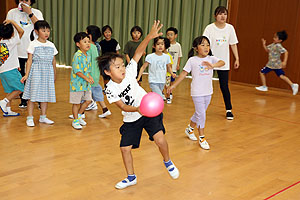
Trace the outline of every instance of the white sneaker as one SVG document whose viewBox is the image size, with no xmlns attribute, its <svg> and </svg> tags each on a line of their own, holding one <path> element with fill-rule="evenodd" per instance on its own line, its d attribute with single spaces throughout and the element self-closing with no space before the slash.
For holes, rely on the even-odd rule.
<svg viewBox="0 0 300 200">
<path fill-rule="evenodd" d="M 209 144 L 208 143 L 205 138 L 206 137 L 200 137 L 199 135 L 199 143 L 201 147 L 202 148 L 206 150 L 209 150 L 210 148 Z"/>
<path fill-rule="evenodd" d="M 104 113 L 100 115 L 97 116 L 100 118 L 104 118 L 112 114 L 111 113 L 109 110 Z"/>
<path fill-rule="evenodd" d="M 123 189 L 129 186 L 131 186 L 137 184 L 137 177 L 132 181 L 130 181 L 126 178 L 123 180 L 117 183 L 115 186 L 116 189 Z"/>
<path fill-rule="evenodd" d="M 74 119 L 74 117 L 72 113 L 71 115 L 69 115 L 70 120 L 71 119 Z M 85 114 L 82 114 L 81 117 L 83 119 L 85 119 Z"/>
<path fill-rule="evenodd" d="M 98 108 L 97 103 L 96 102 L 92 100 L 92 101 L 85 110 L 87 111 L 92 110 L 97 110 Z"/>
<path fill-rule="evenodd" d="M 34 127 L 35 126 L 34 121 L 33 119 L 27 119 L 26 122 L 27 126 L 30 127 Z"/>
<path fill-rule="evenodd" d="M 21 114 L 19 113 L 15 113 L 17 112 L 10 111 L 9 113 L 8 111 L 6 115 L 4 112 L 3 116 L 6 117 L 14 116 L 18 116 Z"/>
<path fill-rule="evenodd" d="M 79 122 L 79 120 L 73 120 L 72 125 L 73 128 L 78 130 L 82 129 L 82 127 Z"/>
<path fill-rule="evenodd" d="M 82 126 L 86 126 L 87 124 L 80 116 L 78 119 L 80 125 Z"/>
<path fill-rule="evenodd" d="M 292 84 L 292 87 L 293 95 L 296 95 L 298 93 L 299 85 L 297 84 Z"/>
<path fill-rule="evenodd" d="M 266 86 L 258 86 L 260 87 L 256 87 L 255 86 L 256 90 L 267 92 L 265 91 L 268 91 L 268 87 Z"/>
<path fill-rule="evenodd" d="M 170 99 L 172 100 L 173 99 L 173 95 L 171 93 L 170 95 Z"/>
<path fill-rule="evenodd" d="M 178 178 L 180 174 L 179 171 L 173 163 L 172 165 L 171 165 L 168 167 L 167 168 L 168 171 L 170 176 L 174 179 L 177 179 Z M 170 171 L 171 170 L 173 171 Z"/>
<path fill-rule="evenodd" d="M 167 100 L 167 104 L 171 104 L 172 102 L 171 98 L 168 98 Z"/>
<path fill-rule="evenodd" d="M 4 114 L 5 114 L 9 113 L 7 111 L 7 107 L 6 109 L 7 102 L 3 100 L 1 100 L 0 103 L 0 108 Z"/>
<path fill-rule="evenodd" d="M 195 136 L 194 131 L 193 131 L 188 128 L 186 128 L 185 131 L 186 135 L 188 136 L 190 140 L 197 141 L 197 137 Z"/>
<path fill-rule="evenodd" d="M 47 118 L 40 118 L 39 121 L 41 123 L 45 123 L 49 125 L 54 124 L 54 121 L 51 120 Z"/>
</svg>

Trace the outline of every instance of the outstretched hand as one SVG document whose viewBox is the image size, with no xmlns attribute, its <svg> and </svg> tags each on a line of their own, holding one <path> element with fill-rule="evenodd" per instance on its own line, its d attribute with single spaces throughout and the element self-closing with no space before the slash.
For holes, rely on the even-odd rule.
<svg viewBox="0 0 300 200">
<path fill-rule="evenodd" d="M 168 94 L 172 93 L 173 89 L 174 89 L 176 88 L 172 85 L 173 86 L 169 86 L 167 89 L 167 94 Z"/>
<path fill-rule="evenodd" d="M 156 21 L 155 19 L 154 22 L 150 31 L 148 35 L 152 38 L 155 38 L 163 35 L 163 33 L 158 31 L 160 31 L 160 30 L 163 26 L 164 25 L 159 23 L 161 22 L 158 20 Z"/>
</svg>

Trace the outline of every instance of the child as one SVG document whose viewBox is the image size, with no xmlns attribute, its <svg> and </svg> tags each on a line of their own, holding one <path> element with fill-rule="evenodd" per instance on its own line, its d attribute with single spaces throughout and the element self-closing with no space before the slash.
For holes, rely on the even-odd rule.
<svg viewBox="0 0 300 200">
<path fill-rule="evenodd" d="M 169 56 L 171 61 L 170 64 L 173 65 L 174 61 L 173 63 L 173 59 L 171 55 L 167 50 L 170 46 L 170 40 L 168 38 L 164 38 L 165 44 L 165 48 L 163 52 Z M 171 79 L 173 79 L 173 78 L 169 72 L 167 72 L 166 79 L 166 83 L 164 88 L 166 92 L 167 88 L 168 87 L 169 87 L 171 83 Z M 167 100 L 167 104 L 171 104 L 172 103 L 172 99 L 170 98 L 170 94 L 166 93 L 166 96 L 168 97 L 164 98 L 165 101 L 165 99 Z M 165 97 L 164 94 L 163 97 Z"/>
<path fill-rule="evenodd" d="M 155 21 L 150 32 L 141 43 L 136 50 L 135 54 L 125 69 L 122 56 L 118 54 L 109 54 L 103 57 L 99 57 L 98 62 L 103 78 L 110 79 L 107 85 L 106 92 L 107 98 L 110 103 L 115 103 L 122 111 L 124 124 L 120 127 L 121 138 L 120 147 L 124 164 L 128 175 L 129 176 L 115 185 L 116 189 L 123 189 L 129 186 L 137 184 L 137 176 L 134 174 L 133 161 L 131 150 L 139 147 L 140 140 L 143 128 L 145 128 L 151 140 L 154 140 L 160 151 L 163 157 L 165 165 L 170 175 L 173 179 L 177 179 L 179 176 L 179 172 L 170 159 L 169 154 L 168 145 L 164 135 L 165 130 L 163 124 L 162 114 L 154 118 L 150 118 L 140 115 L 139 108 L 141 100 L 146 93 L 144 89 L 140 87 L 136 80 L 137 70 L 137 63 L 143 54 L 150 40 L 162 34 L 157 32 L 161 29 L 162 25 L 159 26 L 159 22 Z"/>
<path fill-rule="evenodd" d="M 170 56 L 167 55 L 162 52 L 165 50 L 165 42 L 164 38 L 160 36 L 154 39 L 154 43 L 153 48 L 155 52 L 146 56 L 145 62 L 141 68 L 137 79 L 138 81 L 141 77 L 143 73 L 146 68 L 150 63 L 149 69 L 149 73 L 148 80 L 152 91 L 158 94 L 163 98 L 163 96 L 162 92 L 164 88 L 164 86 L 166 82 L 166 74 L 167 70 L 168 70 L 174 78 L 177 75 L 172 73 Z"/>
<path fill-rule="evenodd" d="M 124 49 L 125 59 L 126 57 L 126 63 L 128 64 L 134 55 L 135 52 L 137 48 L 141 42 L 140 38 L 142 37 L 143 33 L 142 28 L 138 26 L 133 26 L 130 32 L 132 39 L 132 40 L 127 42 Z M 142 65 L 143 65 L 142 60 L 141 58 L 138 63 L 137 74 L 139 74 L 139 71 Z M 140 79 L 139 81 L 139 85 L 141 83 L 142 79 Z M 145 51 L 144 54 L 142 55 L 145 55 Z"/>
<path fill-rule="evenodd" d="M 176 38 L 178 37 L 178 31 L 177 29 L 173 27 L 169 27 L 166 31 L 167 38 L 170 40 L 170 46 L 171 47 L 167 48 L 169 53 L 170 53 L 173 59 L 172 70 L 175 75 L 180 68 L 180 63 L 182 55 L 182 51 L 180 43 L 176 42 Z M 175 79 L 176 78 L 171 77 L 171 86 Z M 173 96 L 171 92 L 170 97 L 171 101 L 172 100 Z"/>
<path fill-rule="evenodd" d="M 17 45 L 19 44 L 24 32 L 22 28 L 13 20 L 5 20 L 3 24 L 0 24 L 0 79 L 5 92 L 7 94 L 5 98 L 0 101 L 0 108 L 4 114 L 5 117 L 10 116 L 18 116 L 21 114 L 11 111 L 11 101 L 14 99 L 24 91 L 24 85 L 20 81 L 22 77 L 18 70 L 19 66 L 17 49 Z M 14 27 L 15 27 L 18 32 L 14 33 Z"/>
<path fill-rule="evenodd" d="M 107 117 L 107 116 L 111 115 L 111 113 L 106 106 L 104 101 L 104 97 L 103 93 L 102 88 L 99 83 L 100 77 L 100 72 L 96 62 L 98 56 L 99 56 L 97 48 L 95 44 L 99 37 L 101 37 L 101 33 L 99 27 L 92 25 L 91 25 L 87 27 L 86 31 L 89 36 L 91 42 L 91 46 L 88 52 L 91 57 L 91 73 L 90 73 L 94 81 L 95 82 L 91 85 L 92 99 L 92 103 L 88 106 L 86 110 L 97 109 L 97 103 L 94 103 L 98 101 L 102 109 L 103 113 L 103 114 L 98 115 L 98 117 L 103 118 Z M 95 106 L 92 105 L 94 104 Z"/>
<path fill-rule="evenodd" d="M 188 60 L 182 72 L 179 77 L 174 83 L 168 90 L 168 92 L 172 92 L 181 81 L 185 78 L 188 73 L 192 72 L 191 94 L 195 107 L 195 112 L 191 119 L 190 123 L 186 129 L 185 132 L 190 139 L 195 141 L 198 139 L 195 137 L 194 130 L 195 126 L 197 126 L 199 134 L 199 143 L 202 148 L 207 150 L 211 149 L 208 143 L 205 139 L 204 133 L 204 129 L 206 116 L 206 111 L 208 106 L 210 102 L 213 91 L 212 81 L 213 71 L 214 68 L 224 66 L 225 62 L 213 56 L 210 47 L 210 43 L 208 38 L 204 36 L 201 36 L 194 39 L 193 44 L 193 48 L 189 51 Z M 194 57 L 194 51 L 198 54 Z"/>
<path fill-rule="evenodd" d="M 115 39 L 111 38 L 112 34 L 112 28 L 108 25 L 107 25 L 102 28 L 102 33 L 105 39 L 101 40 L 100 43 L 102 54 L 103 55 L 110 52 L 119 53 L 120 48 L 121 49 L 119 44 Z"/>
<path fill-rule="evenodd" d="M 266 45 L 266 40 L 262 38 L 262 43 L 264 48 L 269 54 L 269 60 L 265 67 L 260 71 L 260 77 L 262 82 L 262 86 L 256 87 L 257 90 L 262 91 L 268 91 L 268 87 L 266 85 L 266 81 L 265 74 L 266 74 L 271 71 L 274 71 L 278 77 L 279 77 L 283 80 L 290 85 L 294 96 L 295 95 L 299 92 L 298 91 L 299 85 L 295 83 L 292 83 L 289 78 L 285 75 L 285 73 L 282 68 L 285 68 L 287 63 L 288 55 L 288 51 L 280 44 L 287 39 L 287 34 L 284 30 L 279 32 L 275 33 L 273 39 L 273 43 L 267 46 Z M 284 58 L 283 63 L 281 60 L 279 55 L 284 54 Z"/>
<path fill-rule="evenodd" d="M 56 63 L 55 56 L 58 52 L 54 44 L 47 40 L 50 35 L 50 27 L 48 23 L 43 20 L 35 22 L 34 27 L 35 32 L 38 36 L 38 38 L 30 43 L 27 50 L 28 54 L 28 59 L 26 65 L 26 72 L 25 76 L 21 79 L 22 82 L 26 81 L 25 87 L 22 99 L 28 99 L 28 116 L 26 122 L 27 126 L 31 127 L 35 127 L 33 116 L 34 102 L 40 102 L 41 108 L 41 113 L 39 121 L 40 123 L 53 124 L 54 122 L 46 117 L 48 102 L 56 102 L 55 90 L 56 68 Z"/>
<path fill-rule="evenodd" d="M 72 62 L 72 67 L 70 85 L 70 103 L 73 104 L 72 111 L 74 119 L 72 123 L 72 127 L 78 130 L 83 128 L 81 127 L 87 124 L 82 118 L 81 114 L 82 115 L 84 111 L 91 102 L 92 98 L 91 89 L 91 85 L 95 82 L 90 74 L 91 68 L 91 57 L 88 51 L 90 48 L 90 42 L 89 35 L 84 32 L 80 32 L 76 33 L 73 39 L 76 45 L 79 49 L 74 55 Z M 80 102 L 85 101 L 82 103 Z"/>
</svg>

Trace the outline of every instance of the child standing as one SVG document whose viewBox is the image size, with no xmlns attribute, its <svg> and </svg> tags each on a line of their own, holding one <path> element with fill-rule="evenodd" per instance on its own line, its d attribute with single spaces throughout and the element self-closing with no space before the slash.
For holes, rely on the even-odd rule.
<svg viewBox="0 0 300 200">
<path fill-rule="evenodd" d="M 170 53 L 173 59 L 172 70 L 175 75 L 180 68 L 180 63 L 182 55 L 182 51 L 180 43 L 176 42 L 176 38 L 178 37 L 178 30 L 174 27 L 169 27 L 166 31 L 167 38 L 170 40 L 170 46 L 171 47 L 167 48 L 169 53 Z M 169 84 L 173 85 L 172 84 L 175 80 L 175 78 L 171 77 L 171 83 Z M 173 97 L 172 93 L 171 92 L 170 97 L 171 101 Z"/>
<path fill-rule="evenodd" d="M 213 71 L 214 68 L 224 66 L 225 62 L 213 56 L 210 47 L 210 43 L 208 38 L 204 36 L 201 36 L 194 39 L 193 44 L 193 48 L 189 52 L 189 58 L 182 72 L 179 77 L 174 83 L 168 90 L 168 92 L 172 92 L 181 81 L 185 78 L 188 73 L 192 72 L 191 94 L 195 107 L 195 112 L 191 119 L 190 123 L 186 129 L 185 132 L 189 139 L 196 141 L 198 139 L 195 137 L 194 130 L 195 126 L 197 126 L 199 134 L 199 143 L 202 148 L 208 150 L 210 149 L 210 147 L 204 136 L 204 129 L 206 117 L 206 111 L 210 102 L 213 91 L 212 81 Z M 194 57 L 194 51 L 198 54 Z"/>
<path fill-rule="evenodd" d="M 136 79 L 137 71 L 137 63 L 143 54 L 150 40 L 162 34 L 163 33 L 158 33 L 162 26 L 157 22 L 155 20 L 150 32 L 141 43 L 136 50 L 135 54 L 125 69 L 122 56 L 118 54 L 110 54 L 100 57 L 99 58 L 98 62 L 103 78 L 110 79 L 107 85 L 106 92 L 107 98 L 110 103 L 115 103 L 122 111 L 124 124 L 120 127 L 121 138 L 120 147 L 124 164 L 128 175 L 126 178 L 115 185 L 116 189 L 123 189 L 129 186 L 137 184 L 137 176 L 134 174 L 133 161 L 131 150 L 139 147 L 142 131 L 144 127 L 149 135 L 150 140 L 154 140 L 160 151 L 163 157 L 164 163 L 170 175 L 173 179 L 177 179 L 179 176 L 179 172 L 170 159 L 167 141 L 164 136 L 165 130 L 163 124 L 163 119 L 162 112 L 159 116 L 151 118 L 140 115 L 139 109 L 140 103 L 143 97 L 146 93 L 144 89 L 140 87 Z"/>
<path fill-rule="evenodd" d="M 142 37 L 143 33 L 142 28 L 138 26 L 133 26 L 130 32 L 132 39 L 132 40 L 127 42 L 124 49 L 124 52 L 127 64 L 128 64 L 133 57 L 137 48 L 141 42 L 140 38 Z M 143 65 L 142 60 L 141 58 L 138 63 L 137 74 L 139 74 L 139 71 L 142 65 Z M 139 85 L 142 80 L 142 77 L 139 81 Z M 145 55 L 145 51 L 144 54 L 142 55 Z"/>
<path fill-rule="evenodd" d="M 24 91 L 24 85 L 20 81 L 22 77 L 18 70 L 19 66 L 17 49 L 17 45 L 19 44 L 22 37 L 24 33 L 23 29 L 13 20 L 5 20 L 3 24 L 0 24 L 0 79 L 5 92 L 7 94 L 5 98 L 0 101 L 0 108 L 4 114 L 5 117 L 10 116 L 18 116 L 21 114 L 11 111 L 11 101 L 14 99 Z M 14 27 L 16 28 L 17 32 L 14 33 Z"/>
<path fill-rule="evenodd" d="M 98 66 L 97 65 L 97 57 L 99 56 L 97 48 L 95 44 L 99 37 L 101 37 L 101 33 L 99 27 L 92 25 L 91 25 L 87 27 L 86 31 L 90 38 L 91 45 L 90 48 L 87 53 L 91 56 L 91 71 L 90 75 L 91 75 L 94 81 L 94 82 L 91 86 L 92 98 L 92 102 L 88 107 L 86 110 L 90 110 L 88 109 L 89 107 L 93 110 L 93 105 L 92 105 L 94 102 L 94 110 L 96 106 L 97 108 L 97 104 L 96 102 L 98 101 L 102 109 L 103 113 L 97 116 L 103 118 L 104 118 L 108 116 L 112 114 L 111 113 L 108 109 L 104 101 L 104 97 L 102 88 L 100 84 L 99 85 L 100 77 L 100 71 Z"/>
<path fill-rule="evenodd" d="M 153 44 L 154 53 L 150 54 L 146 56 L 145 62 L 141 68 L 137 79 L 139 81 L 145 69 L 150 65 L 149 67 L 149 71 L 148 80 L 152 91 L 158 94 L 163 98 L 163 96 L 162 92 L 164 88 L 166 81 L 166 74 L 168 70 L 173 77 L 177 75 L 172 73 L 170 56 L 167 55 L 162 52 L 165 50 L 165 42 L 164 38 L 160 36 L 154 39 L 154 46 Z"/>
<path fill-rule="evenodd" d="M 72 109 L 73 117 L 74 119 L 72 123 L 72 127 L 78 130 L 83 128 L 81 127 L 87 124 L 82 118 L 82 115 L 86 108 L 91 102 L 92 98 L 91 89 L 91 85 L 95 82 L 90 74 L 91 68 L 91 56 L 87 53 L 90 48 L 90 40 L 88 34 L 84 32 L 76 33 L 73 39 L 76 45 L 79 49 L 74 55 L 72 62 L 72 67 L 70 85 L 70 103 L 73 104 Z M 85 101 L 82 103 L 80 102 Z"/>
<path fill-rule="evenodd" d="M 104 37 L 104 39 L 99 42 L 101 43 L 99 43 L 101 47 L 102 55 L 103 55 L 110 52 L 119 53 L 120 48 L 121 49 L 119 44 L 115 39 L 111 37 L 113 32 L 111 27 L 108 25 L 107 25 L 102 28 L 102 33 Z"/>
<path fill-rule="evenodd" d="M 170 46 L 170 40 L 168 38 L 164 38 L 165 44 L 165 48 L 163 52 L 163 53 L 167 54 L 170 58 L 171 62 L 170 63 L 172 66 L 174 62 L 173 63 L 173 58 L 169 52 L 167 50 Z M 165 92 L 166 90 L 167 92 L 167 87 L 169 87 L 171 83 L 171 81 L 173 78 L 169 72 L 167 72 L 166 77 L 166 83 L 164 88 Z M 170 94 L 166 93 L 165 97 L 163 93 L 164 100 L 168 101 L 167 102 L 167 104 L 171 104 L 172 103 L 172 99 L 170 98 Z"/>
<path fill-rule="evenodd" d="M 46 117 L 48 102 L 56 102 L 55 90 L 56 68 L 56 63 L 55 56 L 58 52 L 55 46 L 52 42 L 48 41 L 50 34 L 50 26 L 45 20 L 40 20 L 35 23 L 34 26 L 35 33 L 38 35 L 38 39 L 31 42 L 27 50 L 28 54 L 28 59 L 26 65 L 26 72 L 25 76 L 21 79 L 22 82 L 26 81 L 24 92 L 22 98 L 28 100 L 28 116 L 26 122 L 27 126 L 31 127 L 35 126 L 33 116 L 34 102 L 40 102 L 41 109 L 41 113 L 39 121 L 40 123 L 53 124 L 54 122 Z"/>
<path fill-rule="evenodd" d="M 266 85 L 266 81 L 265 74 L 266 74 L 271 71 L 274 71 L 278 77 L 279 77 L 283 80 L 290 85 L 294 96 L 295 95 L 299 92 L 298 91 L 299 85 L 295 83 L 292 83 L 289 78 L 285 75 L 285 73 L 282 68 L 285 68 L 287 63 L 288 57 L 288 51 L 283 47 L 281 43 L 287 39 L 287 34 L 284 30 L 279 32 L 275 33 L 273 39 L 273 43 L 267 46 L 266 45 L 266 40 L 262 38 L 262 43 L 264 48 L 269 54 L 269 60 L 265 67 L 260 71 L 260 77 L 262 82 L 262 86 L 256 87 L 257 90 L 262 91 L 268 91 L 268 87 Z M 284 58 L 283 63 L 281 60 L 279 55 L 284 54 Z"/>
</svg>

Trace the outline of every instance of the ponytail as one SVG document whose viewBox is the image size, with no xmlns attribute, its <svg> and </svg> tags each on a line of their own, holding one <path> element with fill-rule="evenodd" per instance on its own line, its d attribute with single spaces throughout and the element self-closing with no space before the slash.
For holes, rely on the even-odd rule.
<svg viewBox="0 0 300 200">
<path fill-rule="evenodd" d="M 193 55 L 194 57 L 194 48 L 191 48 L 189 52 L 188 53 L 188 58 L 192 57 Z"/>
</svg>

